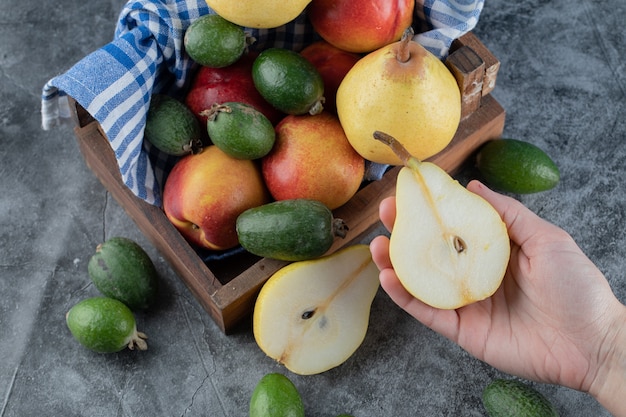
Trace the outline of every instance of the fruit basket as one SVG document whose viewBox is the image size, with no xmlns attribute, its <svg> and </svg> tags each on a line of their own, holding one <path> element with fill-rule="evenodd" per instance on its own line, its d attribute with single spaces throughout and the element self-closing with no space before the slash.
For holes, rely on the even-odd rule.
<svg viewBox="0 0 626 417">
<path fill-rule="evenodd" d="M 223 332 L 229 334 L 243 320 L 250 316 L 258 292 L 267 279 L 276 271 L 287 264 L 283 261 L 256 257 L 243 251 L 225 259 L 206 261 L 192 248 L 166 217 L 161 208 L 149 204 L 134 195 L 123 182 L 112 150 L 104 132 L 90 114 L 74 101 L 70 100 L 76 125 L 75 134 L 81 152 L 88 166 L 100 181 L 171 265 L 178 275 Z M 448 147 L 430 159 L 453 175 L 471 156 L 478 147 L 488 140 L 500 137 L 504 127 L 505 111 L 491 95 L 499 68 L 499 62 L 474 34 L 469 32 L 453 42 L 446 63 L 458 82 L 462 95 L 462 120 L 454 138 Z M 381 179 L 364 185 L 350 201 L 334 211 L 335 216 L 343 219 L 350 228 L 346 237 L 335 241 L 329 253 L 357 241 L 370 230 L 378 225 L 378 203 L 386 197 L 394 194 L 396 176 L 400 168 L 396 167 L 387 171 Z"/>
</svg>

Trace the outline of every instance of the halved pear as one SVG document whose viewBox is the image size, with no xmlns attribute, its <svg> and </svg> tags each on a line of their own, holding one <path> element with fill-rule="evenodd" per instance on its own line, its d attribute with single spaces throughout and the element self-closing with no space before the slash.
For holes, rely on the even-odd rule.
<svg viewBox="0 0 626 417">
<path fill-rule="evenodd" d="M 318 374 L 342 364 L 357 350 L 364 340 L 369 323 L 370 308 L 379 286 L 378 271 L 372 260 L 367 244 L 355 244 L 340 250 L 336 253 L 312 260 L 294 262 L 277 271 L 263 286 L 256 301 L 253 317 L 253 331 L 258 346 L 270 357 L 285 365 L 292 372 L 302 375 Z"/>
<path fill-rule="evenodd" d="M 418 161 L 396 139 L 382 132 L 375 132 L 374 137 L 390 146 L 403 162 L 405 166 L 399 172 L 396 185 L 396 217 L 390 238 L 390 258 L 397 275 L 406 290 L 416 298 L 431 306 L 443 309 L 455 309 L 489 297 L 498 289 L 506 271 L 510 255 L 510 242 L 506 226 L 497 211 L 483 198 L 469 191 L 434 163 Z"/>
</svg>

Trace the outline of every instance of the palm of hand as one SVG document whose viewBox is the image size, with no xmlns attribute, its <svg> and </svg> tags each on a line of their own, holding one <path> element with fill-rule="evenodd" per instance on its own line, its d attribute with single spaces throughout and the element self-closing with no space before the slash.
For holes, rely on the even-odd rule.
<svg viewBox="0 0 626 417">
<path fill-rule="evenodd" d="M 606 300 L 611 299 L 611 290 L 602 274 L 582 252 L 566 232 L 536 216 L 517 201 L 493 192 L 475 181 L 467 188 L 488 200 L 501 215 L 508 228 L 512 243 L 510 263 L 501 286 L 492 297 L 456 310 L 437 310 L 412 297 L 399 282 L 389 259 L 387 237 L 376 238 L 371 244 L 373 258 L 381 271 L 380 277 L 382 286 L 396 303 L 427 326 L 447 337 L 478 358 L 506 372 L 531 379 L 555 383 L 587 391 L 595 375 L 588 375 L 590 369 L 596 369 L 594 352 L 598 352 L 602 341 L 597 329 L 602 328 L 598 323 L 610 316 Z M 395 217 L 395 205 L 391 199 L 381 204 L 381 221 L 390 231 Z"/>
<path fill-rule="evenodd" d="M 510 264 L 501 287 L 491 298 L 456 311 L 458 332 L 449 337 L 477 357 L 504 371 L 531 379 L 551 382 L 585 390 L 590 382 L 585 380 L 593 358 L 587 356 L 584 352 L 597 351 L 593 345 L 598 344 L 595 321 L 602 319 L 604 306 L 599 302 L 603 297 L 597 293 L 599 280 L 604 282 L 602 275 L 580 250 L 565 232 L 545 222 L 544 227 L 554 230 L 543 230 L 525 240 L 522 246 L 513 244 Z M 516 356 L 519 360 L 511 361 Z"/>
</svg>

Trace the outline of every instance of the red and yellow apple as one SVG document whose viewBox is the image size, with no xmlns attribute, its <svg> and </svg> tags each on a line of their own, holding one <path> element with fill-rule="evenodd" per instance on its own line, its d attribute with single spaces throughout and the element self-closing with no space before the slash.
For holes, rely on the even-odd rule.
<svg viewBox="0 0 626 417">
<path fill-rule="evenodd" d="M 404 31 L 411 25 L 413 20 L 414 0 L 313 0 L 309 5 L 308 14 L 313 27 L 320 36 L 331 44 L 345 51 L 361 53 L 370 52 L 400 39 Z"/>
<path fill-rule="evenodd" d="M 241 102 L 252 106 L 262 113 L 274 124 L 278 123 L 284 115 L 265 100 L 255 88 L 252 77 L 252 65 L 257 54 L 249 53 L 243 56 L 235 63 L 227 67 L 219 68 L 200 67 L 193 79 L 184 102 L 206 127 L 207 117 L 199 114 L 203 111 L 209 109 L 214 103 Z"/>
<path fill-rule="evenodd" d="M 167 217 L 190 244 L 213 250 L 223 250 L 232 248 L 238 245 L 236 229 L 236 219 L 243 211 L 269 202 L 270 197 L 264 184 L 258 164 L 253 161 L 235 159 L 227 155 L 212 144 L 204 148 L 202 152 L 185 156 L 177 162 L 166 179 L 163 194 L 163 208 Z"/>
<path fill-rule="evenodd" d="M 276 126 L 276 140 L 272 151 L 262 159 L 262 171 L 265 182 L 272 196 L 277 200 L 304 198 L 318 200 L 331 209 L 337 208 L 345 203 L 355 194 L 363 180 L 365 161 L 350 145 L 337 116 L 326 111 L 317 115 L 287 116 Z"/>
<path fill-rule="evenodd" d="M 300 52 L 303 57 L 313 64 L 321 75 L 324 82 L 324 94 L 325 100 L 324 105 L 324 109 L 336 114 L 336 93 L 339 86 L 344 77 L 360 58 L 359 54 L 348 52 L 340 49 L 323 40 L 312 43 Z"/>
</svg>

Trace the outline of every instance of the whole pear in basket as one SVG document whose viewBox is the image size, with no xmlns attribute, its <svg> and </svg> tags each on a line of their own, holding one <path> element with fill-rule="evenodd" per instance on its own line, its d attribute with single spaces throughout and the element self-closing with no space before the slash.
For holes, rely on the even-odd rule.
<svg viewBox="0 0 626 417">
<path fill-rule="evenodd" d="M 311 0 L 288 0 L 290 1 L 279 0 L 206 0 L 206 2 L 214 11 L 225 19 L 231 22 L 241 26 L 253 28 L 273 28 L 284 25 L 297 17 L 305 8 L 309 4 Z"/>
<path fill-rule="evenodd" d="M 412 39 L 413 31 L 409 28 L 400 41 L 388 45 L 368 54 L 356 63 L 344 78 L 337 92 L 337 110 L 342 125 L 351 144 L 364 158 L 377 163 L 401 165 L 402 161 L 385 145 L 372 139 L 372 132 L 379 130 L 403 139 L 403 144 L 411 154 L 421 160 L 429 158 L 442 150 L 450 143 L 459 125 L 461 114 L 461 94 L 455 78 L 440 60 Z"/>
<path fill-rule="evenodd" d="M 393 137 L 381 132 L 375 132 L 374 137 L 394 151 L 405 165 L 398 174 L 396 188 L 396 218 L 391 232 L 389 252 L 392 264 L 400 281 L 408 292 L 418 299 L 434 307 L 444 309 L 455 309 L 491 296 L 500 286 L 508 264 L 510 253 L 510 242 L 506 226 L 497 211 L 483 198 L 469 191 L 434 163 L 420 161 L 414 157 Z"/>
</svg>

